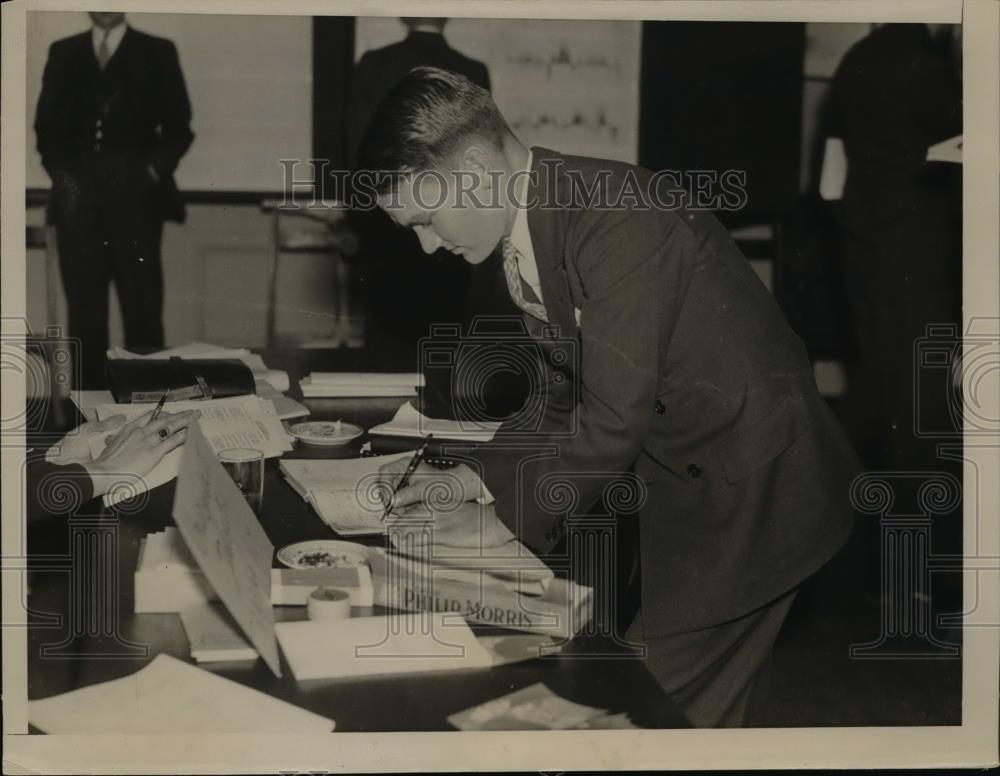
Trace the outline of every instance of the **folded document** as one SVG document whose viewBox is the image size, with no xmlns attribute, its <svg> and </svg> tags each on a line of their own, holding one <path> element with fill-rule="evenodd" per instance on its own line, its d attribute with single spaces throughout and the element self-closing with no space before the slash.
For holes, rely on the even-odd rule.
<svg viewBox="0 0 1000 776">
<path fill-rule="evenodd" d="M 392 420 L 372 428 L 369 433 L 374 436 L 394 436 L 422 438 L 432 434 L 435 440 L 446 440 L 483 443 L 491 441 L 502 424 L 498 422 L 478 421 L 458 421 L 428 418 L 413 407 L 408 401 L 397 412 Z"/>
</svg>

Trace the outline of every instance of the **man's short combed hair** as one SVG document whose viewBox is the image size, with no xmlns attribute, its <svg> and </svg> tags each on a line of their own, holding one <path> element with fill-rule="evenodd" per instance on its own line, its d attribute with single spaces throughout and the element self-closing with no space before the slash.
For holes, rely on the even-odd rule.
<svg viewBox="0 0 1000 776">
<path fill-rule="evenodd" d="M 358 158 L 358 170 L 382 174 L 373 184 L 380 195 L 390 190 L 398 178 L 391 174 L 417 172 L 432 169 L 459 148 L 460 143 L 476 136 L 501 147 L 505 137 L 510 131 L 489 92 L 460 74 L 434 67 L 417 67 L 412 70 L 389 91 L 375 112 L 361 140 Z"/>
</svg>

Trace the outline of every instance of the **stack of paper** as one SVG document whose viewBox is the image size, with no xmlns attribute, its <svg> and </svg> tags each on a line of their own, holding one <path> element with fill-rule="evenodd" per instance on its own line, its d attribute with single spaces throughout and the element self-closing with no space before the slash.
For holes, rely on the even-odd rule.
<svg viewBox="0 0 1000 776">
<path fill-rule="evenodd" d="M 275 625 L 278 641 L 296 680 L 340 678 L 491 667 L 495 664 L 491 653 L 479 643 L 472 631 L 462 619 L 444 612 L 419 612 L 331 621 L 324 620 L 281 622 Z"/>
<path fill-rule="evenodd" d="M 305 735 L 330 732 L 334 727 L 333 721 L 169 656 L 163 653 L 141 670 L 129 676 L 44 699 L 28 702 L 29 723 L 48 734 L 146 734 L 179 733 L 185 734 L 226 733 L 244 734 L 248 733 Z"/>
<path fill-rule="evenodd" d="M 227 448 L 251 448 L 263 452 L 266 457 L 276 457 L 293 448 L 291 441 L 270 401 L 254 396 L 240 396 L 217 400 L 169 402 L 164 406 L 167 412 L 178 412 L 191 409 L 200 411 L 199 426 L 215 454 Z M 169 453 L 153 470 L 140 479 L 123 477 L 121 487 L 113 487 L 104 498 L 104 503 L 109 506 L 170 481 L 178 475 L 183 445 Z M 123 404 L 105 404 L 94 408 L 99 421 L 115 415 L 123 415 L 130 420 L 149 412 L 149 405 Z M 113 432 L 106 435 L 95 435 L 90 441 L 92 455 L 96 459 L 104 449 Z"/>
<path fill-rule="evenodd" d="M 492 440 L 501 423 L 484 421 L 456 421 L 428 418 L 414 408 L 410 402 L 406 402 L 396 413 L 392 420 L 370 429 L 370 434 L 376 436 L 424 437 L 432 434 L 436 440 L 448 440 L 484 443 Z"/>
<path fill-rule="evenodd" d="M 418 387 L 423 387 L 425 383 L 424 376 L 419 373 L 348 373 L 314 372 L 299 381 L 303 397 L 395 397 L 416 396 Z"/>
<path fill-rule="evenodd" d="M 286 480 L 302 497 L 310 503 L 324 522 L 340 535 L 380 534 L 386 530 L 382 520 L 384 505 L 380 497 L 383 489 L 378 486 L 380 468 L 387 463 L 413 458 L 411 452 L 395 455 L 348 459 L 282 459 L 280 469 Z"/>
</svg>

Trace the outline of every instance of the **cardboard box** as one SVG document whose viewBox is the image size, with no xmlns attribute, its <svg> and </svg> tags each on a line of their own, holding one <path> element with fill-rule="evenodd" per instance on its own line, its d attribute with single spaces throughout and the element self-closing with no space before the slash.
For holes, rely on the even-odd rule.
<svg viewBox="0 0 1000 776">
<path fill-rule="evenodd" d="M 484 572 L 439 567 L 377 548 L 369 557 L 373 583 L 375 604 L 395 609 L 416 611 L 455 612 L 470 622 L 560 638 L 570 638 L 588 623 L 592 615 L 592 590 L 557 577 L 548 582 L 543 593 L 538 596 L 518 594 L 516 583 L 495 578 Z"/>
</svg>

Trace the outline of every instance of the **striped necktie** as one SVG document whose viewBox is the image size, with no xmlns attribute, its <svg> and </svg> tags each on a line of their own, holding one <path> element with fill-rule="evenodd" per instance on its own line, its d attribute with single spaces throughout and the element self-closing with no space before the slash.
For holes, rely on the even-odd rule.
<svg viewBox="0 0 1000 776">
<path fill-rule="evenodd" d="M 108 41 L 110 29 L 105 29 L 103 37 L 99 45 L 97 55 L 98 63 L 101 70 L 105 69 L 111 56 Z"/>
<path fill-rule="evenodd" d="M 519 308 L 528 314 L 544 322 L 549 322 L 544 304 L 529 301 L 525 298 L 522 286 L 522 279 L 518 267 L 519 252 L 509 239 L 505 237 L 502 241 L 503 269 L 510 295 L 512 299 Z"/>
</svg>

